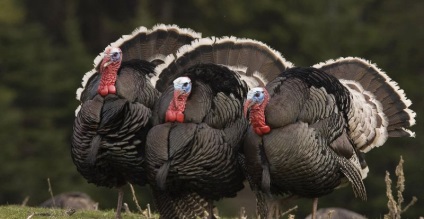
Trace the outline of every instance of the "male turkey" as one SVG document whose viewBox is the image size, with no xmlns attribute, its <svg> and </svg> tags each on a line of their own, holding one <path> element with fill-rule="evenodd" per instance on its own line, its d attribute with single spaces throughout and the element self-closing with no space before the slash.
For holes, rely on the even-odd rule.
<svg viewBox="0 0 424 219">
<path fill-rule="evenodd" d="M 368 168 L 362 155 L 375 147 L 383 145 L 388 137 L 416 136 L 408 128 L 415 123 L 415 113 L 408 108 L 411 104 L 401 89 L 383 72 L 368 61 L 358 58 L 341 58 L 307 68 L 303 67 L 291 68 L 283 72 L 274 80 L 267 84 L 265 88 L 259 87 L 250 90 L 245 105 L 245 112 L 249 113 L 249 117 L 252 128 L 247 132 L 244 144 L 247 169 L 253 183 L 260 191 L 258 195 L 261 218 L 272 217 L 272 213 L 262 201 L 271 195 L 294 195 L 302 197 L 316 198 L 330 193 L 346 179 L 351 183 L 356 196 L 366 200 L 365 188 L 362 180 L 367 176 Z"/>
<path fill-rule="evenodd" d="M 89 183 L 93 183 L 98 186 L 115 187 L 119 189 L 118 202 L 116 217 L 120 219 L 120 212 L 122 204 L 123 193 L 121 188 L 128 182 L 143 185 L 147 183 L 143 161 L 145 140 L 147 133 L 151 126 L 149 122 L 155 102 L 159 96 L 159 92 L 154 87 L 151 82 L 156 65 L 164 62 L 165 57 L 176 52 L 178 48 L 201 36 L 190 29 L 181 29 L 176 26 L 158 25 L 151 30 L 141 27 L 137 29 L 130 35 L 126 35 L 106 48 L 104 53 L 98 56 L 94 62 L 94 69 L 88 72 L 83 78 L 82 87 L 77 90 L 77 99 L 81 101 L 81 105 L 77 109 L 73 132 L 71 154 L 77 169 Z"/>
<path fill-rule="evenodd" d="M 248 121 L 243 115 L 243 103 L 249 87 L 260 86 L 273 79 L 289 65 L 279 54 L 262 43 L 256 41 L 231 37 L 217 39 L 213 38 L 207 38 L 195 41 L 189 46 L 182 47 L 175 57 L 168 56 L 165 64 L 159 66 L 155 69 L 159 76 L 156 87 L 162 94 L 157 102 L 154 113 L 154 125 L 148 134 L 146 142 L 146 165 L 149 181 L 153 188 L 155 201 L 162 218 L 191 218 L 204 217 L 213 218 L 213 201 L 226 197 L 232 197 L 243 188 L 244 175 L 238 163 L 239 155 L 239 147 L 248 126 Z"/>
</svg>

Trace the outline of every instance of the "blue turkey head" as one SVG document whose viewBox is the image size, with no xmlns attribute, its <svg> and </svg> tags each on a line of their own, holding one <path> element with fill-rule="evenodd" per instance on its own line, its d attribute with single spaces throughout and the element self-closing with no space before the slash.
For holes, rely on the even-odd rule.
<svg viewBox="0 0 424 219">
<path fill-rule="evenodd" d="M 186 77 L 179 77 L 173 81 L 174 86 L 174 90 L 179 92 L 179 94 L 188 94 L 190 93 L 192 88 L 192 84 L 190 78 Z"/>
</svg>

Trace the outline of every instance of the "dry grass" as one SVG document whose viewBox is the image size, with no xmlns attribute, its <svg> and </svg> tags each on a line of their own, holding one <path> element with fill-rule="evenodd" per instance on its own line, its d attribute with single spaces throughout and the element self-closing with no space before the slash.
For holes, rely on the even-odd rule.
<svg viewBox="0 0 424 219">
<path fill-rule="evenodd" d="M 406 211 L 406 210 L 417 202 L 417 197 L 416 199 L 415 195 L 406 207 L 402 208 L 402 204 L 404 201 L 403 193 L 405 189 L 405 178 L 403 170 L 403 165 L 404 161 L 401 155 L 400 160 L 398 166 L 396 167 L 395 174 L 397 177 L 397 182 L 396 186 L 397 190 L 397 200 L 395 200 L 392 189 L 392 180 L 390 179 L 390 175 L 388 171 L 386 171 L 386 175 L 385 179 L 386 185 L 386 194 L 388 198 L 388 208 L 389 212 L 388 213 L 384 215 L 384 219 L 399 219 L 401 218 L 401 214 Z"/>
<path fill-rule="evenodd" d="M 54 197 L 53 192 L 50 181 L 50 178 L 47 178 L 48 188 L 49 188 L 48 190 L 50 194 L 53 204 L 54 207 L 56 207 L 56 205 Z"/>
<path fill-rule="evenodd" d="M 25 206 L 28 201 L 29 197 L 26 197 L 21 206 L 14 205 L 4 206 L 0 206 L 0 215 L 5 216 L 8 218 L 25 218 L 29 219 L 46 218 L 70 218 L 71 215 L 74 218 L 114 218 L 115 214 L 114 210 L 105 211 L 89 210 L 59 209 L 52 209 L 28 207 Z M 386 185 L 386 195 L 388 198 L 388 213 L 384 215 L 384 219 L 400 219 L 402 214 L 417 202 L 417 198 L 414 196 L 410 202 L 404 207 L 402 207 L 404 203 L 403 193 L 405 190 L 405 178 L 403 170 L 403 165 L 404 161 L 402 157 L 400 157 L 400 161 L 396 168 L 395 173 L 397 178 L 396 187 L 396 199 L 392 189 L 392 180 L 388 171 L 386 171 L 385 181 Z M 153 214 L 152 215 L 149 204 L 145 210 L 140 207 L 133 187 L 130 185 L 134 203 L 135 203 L 137 208 L 136 213 L 131 212 L 126 203 L 124 205 L 125 213 L 123 214 L 123 218 L 131 219 L 134 218 L 152 219 L 159 218 L 158 214 Z M 292 208 L 281 214 L 281 219 L 286 216 L 290 219 L 295 219 L 295 215 L 291 213 L 297 209 L 297 206 Z M 238 218 L 241 219 L 246 219 L 247 217 L 245 209 L 241 207 Z M 47 179 L 48 185 L 48 190 L 51 196 L 53 197 L 52 187 L 49 179 Z M 332 212 L 328 212 L 328 218 L 332 218 Z"/>
<path fill-rule="evenodd" d="M 115 213 L 114 209 L 104 211 L 88 210 L 59 209 L 46 208 L 42 208 L 28 207 L 16 205 L 5 205 L 0 207 L 0 218 L 17 219 L 45 219 L 49 218 L 60 219 L 78 219 L 82 218 L 99 219 L 115 219 Z M 131 213 L 122 213 L 123 219 L 146 219 L 147 217 L 143 215 L 139 214 Z M 152 218 L 159 218 L 159 215 L 152 215 L 151 219 Z"/>
</svg>

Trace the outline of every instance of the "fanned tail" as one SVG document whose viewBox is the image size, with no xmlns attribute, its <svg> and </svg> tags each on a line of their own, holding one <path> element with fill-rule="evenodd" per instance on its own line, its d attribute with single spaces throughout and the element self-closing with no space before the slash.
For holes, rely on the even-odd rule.
<svg viewBox="0 0 424 219">
<path fill-rule="evenodd" d="M 209 215 L 208 211 L 214 206 L 210 206 L 210 203 L 201 197 L 196 193 L 190 193 L 174 195 L 169 194 L 165 192 L 153 189 L 155 200 L 156 206 L 160 214 L 160 218 L 168 219 L 169 218 L 205 218 Z"/>
<path fill-rule="evenodd" d="M 183 74 L 185 70 L 192 66 L 200 63 L 205 64 L 212 64 L 223 65 L 240 74 L 241 79 L 245 81 L 250 88 L 258 86 L 265 86 L 267 82 L 273 79 L 282 72 L 293 65 L 282 57 L 280 53 L 272 49 L 264 43 L 249 39 L 240 39 L 235 37 L 211 38 L 204 38 L 193 41 L 190 45 L 185 45 L 179 49 L 176 56 L 168 56 L 164 64 L 158 66 L 155 70 L 157 77 L 156 87 L 159 91 L 163 91 L 173 80 Z M 155 78 L 152 79 L 154 84 Z"/>
<path fill-rule="evenodd" d="M 352 95 L 352 105 L 350 115 L 352 124 L 350 124 L 352 131 L 351 136 L 357 146 L 362 152 L 366 152 L 375 147 L 381 146 L 387 139 L 387 137 L 414 137 L 415 133 L 407 129 L 415 124 L 415 119 L 416 113 L 409 108 L 411 101 L 405 95 L 404 91 L 385 73 L 375 65 L 364 59 L 353 57 L 341 58 L 314 65 L 313 67 L 318 68 L 336 77 L 345 85 Z M 357 132 L 354 131 L 358 128 Z"/>
<path fill-rule="evenodd" d="M 182 46 L 188 44 L 193 40 L 201 37 L 201 34 L 187 28 L 180 28 L 175 25 L 169 25 L 159 24 L 154 26 L 150 31 L 144 27 L 137 28 L 131 35 L 125 35 L 115 42 L 110 45 L 112 46 L 121 48 L 123 55 L 123 61 L 127 61 L 133 59 L 137 59 L 151 61 L 158 59 L 163 62 L 165 57 L 170 54 L 174 53 Z"/>
<path fill-rule="evenodd" d="M 200 38 L 201 34 L 187 28 L 180 28 L 175 25 L 169 25 L 159 24 L 150 29 L 142 26 L 136 29 L 129 35 L 124 35 L 119 39 L 108 46 L 117 47 L 121 49 L 123 56 L 123 62 L 135 59 L 148 61 L 157 65 L 163 63 L 167 55 L 175 54 L 180 47 L 189 43 L 195 39 Z M 81 94 L 91 77 L 92 77 L 98 73 L 99 66 L 104 56 L 102 51 L 94 60 L 94 68 L 85 74 L 82 81 L 82 87 L 77 90 L 77 100 L 80 100 Z"/>
</svg>

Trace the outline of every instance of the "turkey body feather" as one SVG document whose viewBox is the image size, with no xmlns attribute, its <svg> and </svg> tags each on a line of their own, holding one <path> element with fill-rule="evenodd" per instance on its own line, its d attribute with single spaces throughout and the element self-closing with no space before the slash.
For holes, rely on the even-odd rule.
<svg viewBox="0 0 424 219">
<path fill-rule="evenodd" d="M 75 120 L 72 142 L 72 156 L 79 172 L 90 182 L 100 186 L 113 187 L 119 187 L 129 182 L 141 185 L 146 184 L 146 178 L 143 167 L 143 161 L 142 157 L 146 134 L 149 127 L 148 123 L 151 116 L 154 99 L 158 97 L 159 93 L 147 82 L 146 74 L 153 71 L 154 65 L 148 62 L 140 60 L 128 62 L 123 62 L 117 78 L 117 94 L 102 97 L 98 94 L 96 89 L 87 89 L 82 94 L 83 105 Z M 88 88 L 96 87 L 99 83 L 99 77 L 94 77 L 88 83 Z"/>
<path fill-rule="evenodd" d="M 184 123 L 166 123 L 164 116 L 173 95 L 173 87 L 171 86 L 162 94 L 158 101 L 155 120 L 156 124 L 150 131 L 147 138 L 146 159 L 149 170 L 149 176 L 153 184 L 164 193 L 176 198 L 190 194 L 196 194 L 207 201 L 219 200 L 224 197 L 234 197 L 238 191 L 242 189 L 244 177 L 237 163 L 238 148 L 248 124 L 241 111 L 244 96 L 247 91 L 247 87 L 242 85 L 241 81 L 226 67 L 207 64 L 199 64 L 187 70 L 185 76 L 189 76 L 194 86 L 186 103 Z M 198 212 L 198 216 L 203 215 L 207 208 Z M 226 79 L 224 83 L 219 75 Z M 220 82 L 221 86 L 215 86 Z M 168 218 L 165 213 L 164 217 Z"/>
<path fill-rule="evenodd" d="M 147 178 L 144 161 L 146 136 L 152 125 L 151 121 L 152 111 L 159 96 L 160 92 L 154 88 L 152 79 L 155 75 L 154 68 L 159 64 L 163 63 L 166 56 L 175 53 L 179 48 L 197 38 L 201 35 L 189 29 L 183 29 L 173 25 L 158 25 L 149 30 L 144 27 L 137 28 L 131 35 L 125 35 L 105 49 L 94 61 L 94 68 L 83 76 L 82 87 L 77 90 L 77 99 L 82 102 L 75 112 L 76 115 L 72 138 L 71 155 L 74 163 L 81 174 L 90 183 L 100 186 L 120 188 L 129 182 L 140 186 L 147 184 Z M 122 204 L 122 190 L 120 190 L 116 217 L 120 219 L 120 211 Z"/>
<path fill-rule="evenodd" d="M 344 134 L 343 130 L 347 128 L 346 121 L 347 117 L 344 113 L 350 107 L 349 94 L 337 79 L 313 68 L 292 68 L 267 85 L 270 97 L 269 102 L 265 110 L 266 123 L 270 126 L 272 131 L 268 135 L 260 136 L 250 130 L 244 142 L 244 148 L 246 159 L 253 162 L 247 162 L 247 166 L 257 185 L 263 185 L 263 168 L 257 168 L 264 165 L 268 167 L 271 180 L 267 186 L 271 193 L 284 195 L 294 194 L 306 197 L 318 197 L 329 193 L 339 185 L 344 174 L 343 169 L 347 169 L 357 179 L 361 179 L 361 174 L 349 161 L 350 157 L 356 152 L 349 142 L 343 142 L 349 144 L 332 144 Z M 355 192 L 365 199 L 365 190 L 361 180 L 355 180 Z M 264 160 L 268 162 L 263 164 Z"/>
<path fill-rule="evenodd" d="M 212 210 L 214 201 L 227 197 L 234 197 L 243 187 L 244 173 L 239 161 L 242 157 L 240 153 L 240 146 L 248 126 L 248 122 L 243 115 L 243 103 L 250 85 L 263 84 L 277 76 L 279 71 L 287 68 L 291 63 L 286 62 L 279 54 L 265 45 L 256 41 L 231 37 L 218 38 L 206 38 L 195 41 L 190 45 L 182 47 L 177 53 L 176 57 L 167 57 L 165 63 L 156 68 L 157 81 L 155 86 L 162 93 L 157 102 L 153 115 L 153 128 L 148 132 L 146 147 L 146 167 L 148 174 L 148 179 L 153 188 L 159 212 L 163 218 L 177 218 L 214 217 Z M 179 114 L 179 120 L 174 121 L 173 113 Z M 178 108 L 178 112 L 171 111 Z M 171 203 L 165 206 L 164 202 Z"/>
<path fill-rule="evenodd" d="M 415 136 L 408 128 L 415 123 L 415 113 L 408 108 L 411 104 L 402 91 L 388 76 L 374 65 L 364 59 L 348 57 L 321 63 L 309 68 L 301 67 L 290 68 L 268 83 L 265 88 L 255 88 L 250 91 L 245 105 L 252 125 L 245 137 L 243 149 L 247 174 L 253 189 L 257 191 L 258 209 L 262 218 L 271 218 L 270 205 L 266 203 L 270 196 L 295 196 L 315 198 L 328 194 L 348 181 L 352 186 L 355 196 L 366 199 L 365 187 L 362 180 L 367 177 L 368 167 L 362 154 L 375 147 L 382 146 L 388 137 Z"/>
</svg>

